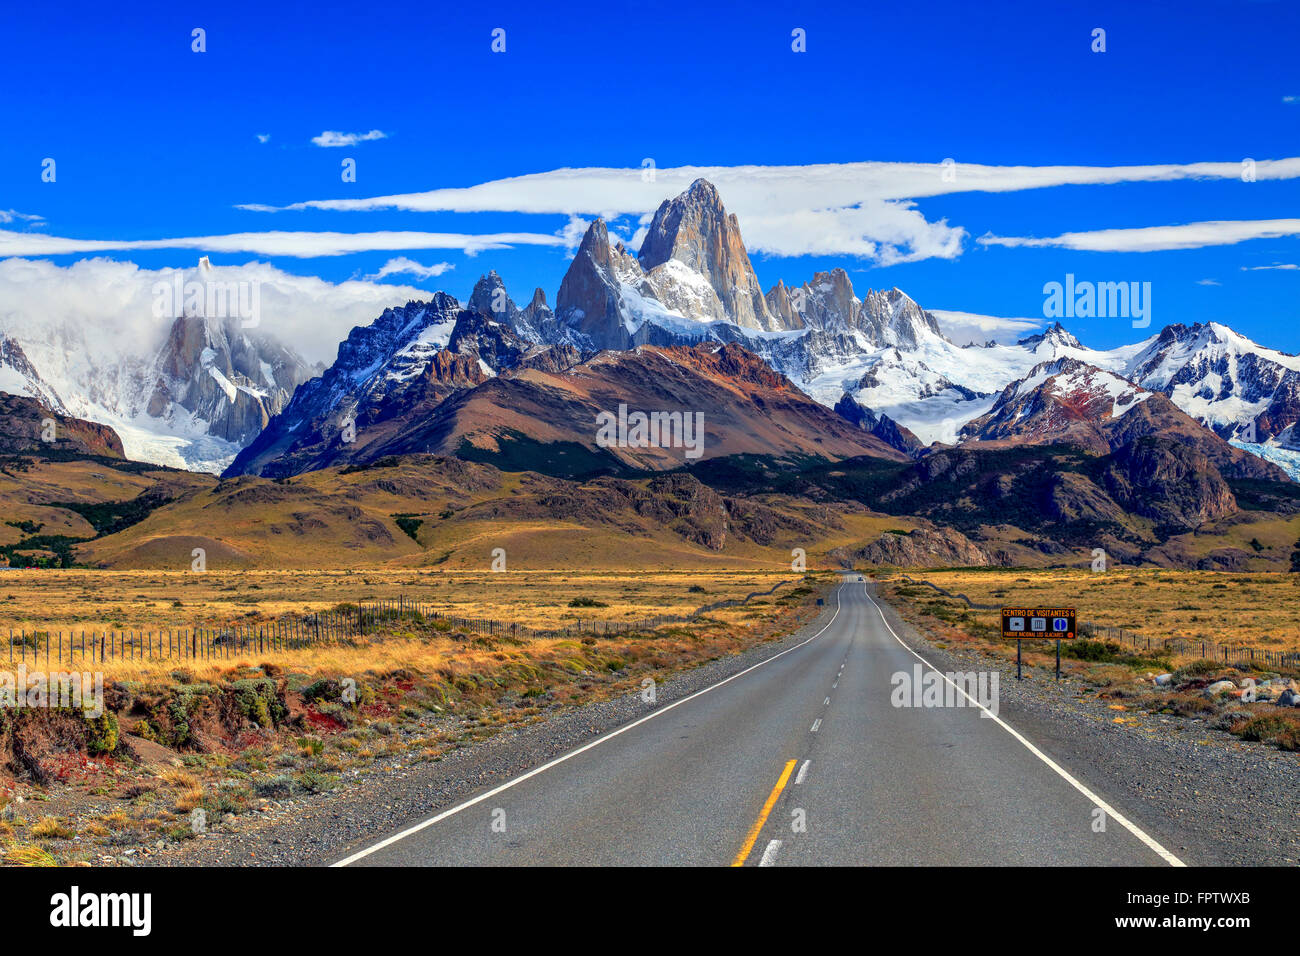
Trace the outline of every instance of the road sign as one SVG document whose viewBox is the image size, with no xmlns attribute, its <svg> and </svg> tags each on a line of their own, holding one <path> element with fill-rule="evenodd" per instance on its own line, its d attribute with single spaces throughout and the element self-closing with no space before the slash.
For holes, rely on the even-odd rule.
<svg viewBox="0 0 1300 956">
<path fill-rule="evenodd" d="M 1006 639 L 1056 639 L 1073 640 L 1076 635 L 1076 613 L 1074 608 L 1050 607 L 1003 607 L 1002 612 L 1002 636 Z"/>
<path fill-rule="evenodd" d="M 1076 613 L 1074 608 L 1048 607 L 1003 607 L 1002 612 L 1002 634 L 1004 639 L 1015 639 L 1017 643 L 1017 679 L 1022 677 L 1021 641 L 1025 639 L 1054 639 L 1057 643 L 1056 679 L 1060 680 L 1060 643 L 1062 639 L 1073 640 L 1076 633 Z"/>
</svg>

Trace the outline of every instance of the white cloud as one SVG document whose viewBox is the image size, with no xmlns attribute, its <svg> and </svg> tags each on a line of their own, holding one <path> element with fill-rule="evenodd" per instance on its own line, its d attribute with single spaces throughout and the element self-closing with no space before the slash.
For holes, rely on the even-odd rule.
<svg viewBox="0 0 1300 956">
<path fill-rule="evenodd" d="M 1208 286 L 1221 286 L 1221 282 L 1217 280 L 1208 278 L 1197 280 L 1197 285 Z"/>
<path fill-rule="evenodd" d="M 259 143 L 265 144 L 269 142 L 271 138 L 271 134 L 267 133 L 260 133 L 255 135 Z"/>
<path fill-rule="evenodd" d="M 514 212 L 589 217 L 645 214 L 686 189 L 696 178 L 705 178 L 717 185 L 729 212 L 737 214 L 749 250 L 774 255 L 849 254 L 886 263 L 958 255 L 966 232 L 943 221 L 930 222 L 918 211 L 912 200 L 963 192 L 1005 192 L 1074 184 L 1095 185 L 1199 179 L 1240 179 L 1242 162 L 1225 162 L 1117 167 L 1057 166 L 1036 167 L 864 162 L 799 166 L 697 166 L 657 169 L 653 181 L 645 181 L 642 169 L 568 168 L 492 181 L 468 187 L 353 199 L 315 199 L 280 207 L 246 203 L 239 208 L 261 211 L 316 209 L 339 211 L 399 210 L 429 212 Z M 1256 180 L 1300 178 L 1300 157 L 1255 162 Z"/>
<path fill-rule="evenodd" d="M 117 341 L 104 344 L 105 354 L 119 353 L 121 340 L 159 346 L 170 324 L 152 317 L 153 284 L 171 280 L 174 270 L 144 270 L 133 262 L 94 257 L 62 267 L 46 260 L 9 259 L 0 261 L 0 332 L 19 333 L 21 341 L 41 336 L 43 331 L 65 326 L 82 329 L 95 345 L 94 335 L 108 336 Z M 259 285 L 261 319 L 257 331 L 272 335 L 312 361 L 333 362 L 338 344 L 354 326 L 370 324 L 385 308 L 428 297 L 429 292 L 413 287 L 352 280 L 339 283 L 287 273 L 266 262 L 257 262 L 236 266 L 213 265 L 213 278 L 218 281 L 256 281 Z"/>
<path fill-rule="evenodd" d="M 1286 95 L 1281 99 L 1286 103 L 1292 104 L 1296 103 L 1300 103 L 1300 96 L 1294 95 Z"/>
<path fill-rule="evenodd" d="M 365 133 L 347 133 L 331 130 L 327 130 L 312 138 L 310 142 L 319 147 L 342 147 L 355 145 L 360 142 L 379 140 L 388 138 L 386 133 L 377 129 L 373 129 Z"/>
<path fill-rule="evenodd" d="M 23 221 L 35 223 L 39 223 L 44 221 L 44 217 L 39 215 L 31 214 L 26 214 L 13 209 L 4 210 L 0 208 L 0 223 L 8 224 L 17 221 Z"/>
<path fill-rule="evenodd" d="M 558 233 L 562 239 L 566 249 L 571 252 L 579 247 L 587 230 L 590 225 L 590 221 L 577 216 L 571 216 L 568 222 Z"/>
<path fill-rule="evenodd" d="M 929 309 L 938 320 L 942 331 L 954 342 L 959 345 L 975 343 L 982 345 L 991 339 L 999 342 L 1010 343 L 1034 333 L 1044 325 L 1043 318 L 1002 317 L 947 310 Z"/>
<path fill-rule="evenodd" d="M 19 256 L 31 257 L 133 250 L 194 249 L 214 253 L 250 253 L 258 255 L 305 258 L 333 256 L 365 251 L 460 250 L 471 255 L 486 250 L 504 249 L 516 245 L 563 246 L 564 239 L 556 235 L 531 233 L 462 234 L 456 233 L 398 232 L 392 231 L 361 233 L 272 231 L 148 240 L 89 240 L 10 231 L 0 229 L 0 257 Z"/>
<path fill-rule="evenodd" d="M 1293 271 L 1300 270 L 1300 264 L 1280 263 L 1275 263 L 1270 265 L 1254 266 L 1249 267 L 1245 266 L 1241 267 L 1242 271 L 1255 271 L 1274 270 Z"/>
<path fill-rule="evenodd" d="M 441 262 L 426 266 L 407 257 L 396 257 L 385 262 L 376 273 L 366 276 L 366 280 L 376 280 L 385 278 L 392 275 L 412 275 L 419 279 L 426 279 L 439 276 L 454 268 L 453 263 Z"/>
<path fill-rule="evenodd" d="M 1010 247 L 1052 247 L 1104 252 L 1141 252 L 1201 248 L 1210 246 L 1231 245 L 1259 238 L 1277 238 L 1300 235 L 1300 218 L 1244 221 L 1213 221 L 1178 225 L 1090 231 L 1063 234 L 1052 238 L 983 236 L 977 240 L 980 244 Z"/>
</svg>

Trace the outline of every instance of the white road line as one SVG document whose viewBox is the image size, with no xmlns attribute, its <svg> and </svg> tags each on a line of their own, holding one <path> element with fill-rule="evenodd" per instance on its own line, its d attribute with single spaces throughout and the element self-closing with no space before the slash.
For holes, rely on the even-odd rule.
<svg viewBox="0 0 1300 956">
<path fill-rule="evenodd" d="M 761 858 L 759 864 L 760 867 L 769 867 L 775 864 L 777 855 L 782 845 L 782 840 L 771 840 Z"/>
<path fill-rule="evenodd" d="M 824 706 L 826 706 L 830 704 L 830 697 L 826 697 L 824 702 Z"/>
<path fill-rule="evenodd" d="M 1024 736 L 973 697 L 941 671 L 906 644 L 892 628 L 880 607 L 869 594 L 864 583 L 864 592 L 867 598 L 875 607 L 889 632 L 903 648 L 940 676 L 972 705 L 981 709 L 984 717 L 990 718 L 1024 746 L 1033 754 L 1105 813 L 1108 818 L 1115 820 L 1171 866 L 1184 867 L 1185 863 L 1094 793 L 1085 785 L 1041 751 Z"/>
<path fill-rule="evenodd" d="M 712 685 L 706 687 L 544 764 L 520 775 L 486 792 L 441 812 L 332 864 L 331 867 L 344 867 L 396 843 L 462 811 L 485 801 L 502 792 L 567 761 L 671 710 L 716 689 L 814 641 L 835 622 L 842 607 L 841 594 L 845 581 L 836 590 L 836 609 L 830 621 L 809 638 Z"/>
<path fill-rule="evenodd" d="M 806 759 L 801 766 L 796 776 L 794 783 L 797 785 L 803 784 L 806 778 L 810 764 L 810 759 Z"/>
<path fill-rule="evenodd" d="M 832 689 L 836 689 L 838 686 L 838 681 L 835 681 L 832 686 Z"/>
<path fill-rule="evenodd" d="M 814 733 L 818 731 L 821 723 L 821 719 L 819 717 L 813 724 L 810 731 Z"/>
</svg>

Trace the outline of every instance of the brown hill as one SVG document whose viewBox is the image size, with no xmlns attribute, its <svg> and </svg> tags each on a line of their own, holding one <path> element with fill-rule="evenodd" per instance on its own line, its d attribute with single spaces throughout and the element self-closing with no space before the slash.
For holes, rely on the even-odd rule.
<svg viewBox="0 0 1300 956">
<path fill-rule="evenodd" d="M 122 458 L 124 454 L 121 440 L 115 431 L 107 426 L 56 413 L 33 399 L 0 392 L 0 454 L 7 455 L 31 454 L 45 456 L 55 453 L 83 454 Z"/>
</svg>

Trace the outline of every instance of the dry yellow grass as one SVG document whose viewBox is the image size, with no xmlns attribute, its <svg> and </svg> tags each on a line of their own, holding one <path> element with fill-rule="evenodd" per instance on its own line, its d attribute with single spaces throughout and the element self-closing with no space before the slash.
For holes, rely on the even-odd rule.
<svg viewBox="0 0 1300 956">
<path fill-rule="evenodd" d="M 744 596 L 799 577 L 788 568 L 754 571 L 631 572 L 529 571 L 486 572 L 409 570 L 337 571 L 211 571 L 200 574 L 177 571 L 12 570 L 0 577 L 0 628 L 55 630 L 155 629 L 265 622 L 286 614 L 301 614 L 330 609 L 338 604 L 401 597 L 458 616 L 503 620 L 540 628 L 562 627 L 580 620 L 629 621 L 648 616 L 682 614 L 702 605 Z M 570 607 L 571 600 L 589 597 L 605 607 Z"/>
<path fill-rule="evenodd" d="M 1116 568 L 1103 573 L 1075 570 L 978 569 L 957 571 L 913 571 L 910 576 L 968 596 L 975 603 L 1010 605 L 1074 605 L 1081 620 L 1125 628 L 1154 639 L 1180 638 L 1215 642 L 1225 646 L 1294 651 L 1300 649 L 1300 575 L 1281 573 L 1239 573 Z M 997 612 L 974 612 L 995 622 Z M 924 602 L 927 594 L 920 594 L 912 600 Z M 882 578 L 897 578 L 887 573 Z"/>
<path fill-rule="evenodd" d="M 105 630 L 154 632 L 159 629 L 237 624 L 254 627 L 286 615 L 299 615 L 368 599 L 402 596 L 452 616 L 510 621 L 540 629 L 560 628 L 578 621 L 630 623 L 659 615 L 684 617 L 703 605 L 744 597 L 803 577 L 793 572 L 651 572 L 647 573 L 383 571 L 357 572 L 122 572 L 69 570 L 11 572 L 0 584 L 0 633 L 45 631 L 53 648 L 73 645 L 71 635 Z M 416 634 L 399 624 L 361 640 L 290 649 L 244 651 L 211 659 L 118 657 L 95 663 L 95 669 L 116 680 L 163 679 L 180 665 L 200 680 L 216 680 L 241 667 L 271 664 L 285 671 L 342 676 L 407 669 L 421 673 L 489 669 L 511 652 L 509 644 L 501 648 L 452 639 L 452 634 Z M 746 605 L 713 611 L 708 617 L 726 628 L 741 628 L 770 615 L 771 602 L 792 590 L 793 584 Z M 560 657 L 573 642 L 554 638 L 529 639 L 527 656 Z M 591 599 L 599 606 L 570 606 L 573 599 Z M 21 644 L 15 647 L 15 661 L 24 659 Z M 36 661 L 44 662 L 44 643 Z M 80 655 L 68 663 L 79 666 Z"/>
<path fill-rule="evenodd" d="M 27 845 L 9 845 L 0 850 L 0 862 L 8 866 L 26 866 L 53 867 L 58 865 L 55 859 L 46 851 L 39 847 Z"/>
<path fill-rule="evenodd" d="M 68 839 L 75 835 L 75 831 L 70 828 L 59 818 L 46 816 L 32 825 L 30 832 L 33 837 L 40 839 Z"/>
</svg>

